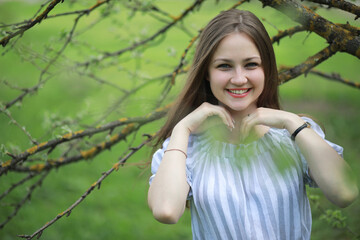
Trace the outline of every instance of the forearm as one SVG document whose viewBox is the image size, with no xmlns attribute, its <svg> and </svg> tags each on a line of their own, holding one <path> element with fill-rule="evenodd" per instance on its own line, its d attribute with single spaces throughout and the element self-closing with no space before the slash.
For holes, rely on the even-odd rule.
<svg viewBox="0 0 360 240">
<path fill-rule="evenodd" d="M 341 207 L 345 207 L 353 202 L 357 196 L 358 190 L 350 168 L 341 156 L 313 130 L 309 128 L 306 128 L 299 132 L 295 139 L 295 141 L 308 164 L 312 177 L 328 199 L 335 204 Z M 301 118 L 292 121 L 292 123 L 287 126 L 290 133 L 291 133 L 304 122 Z"/>
<path fill-rule="evenodd" d="M 187 196 L 189 191 L 189 186 L 186 180 L 186 156 L 180 151 L 167 151 L 164 155 L 162 161 L 154 178 L 149 188 L 148 199 L 149 206 L 152 211 L 155 218 L 161 222 L 166 223 L 176 223 L 177 221 L 183 213 Z M 167 149 L 180 149 L 186 153 L 188 144 L 189 132 L 178 124 L 173 130 Z"/>
</svg>

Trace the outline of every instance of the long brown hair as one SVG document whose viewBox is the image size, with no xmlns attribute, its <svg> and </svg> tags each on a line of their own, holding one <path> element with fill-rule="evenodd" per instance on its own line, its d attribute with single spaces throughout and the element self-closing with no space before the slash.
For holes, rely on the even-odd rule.
<svg viewBox="0 0 360 240">
<path fill-rule="evenodd" d="M 278 109 L 280 109 L 278 94 L 278 74 L 274 52 L 270 38 L 265 28 L 259 19 L 253 13 L 246 11 L 235 9 L 222 12 L 209 22 L 202 32 L 197 46 L 192 65 L 189 71 L 187 81 L 183 89 L 178 98 L 169 112 L 167 121 L 159 132 L 157 136 L 156 146 L 170 136 L 172 130 L 177 123 L 187 115 L 198 107 L 204 102 L 208 102 L 212 104 L 218 104 L 217 100 L 211 91 L 209 81 L 206 80 L 207 78 L 209 64 L 212 57 L 221 40 L 232 33 L 235 32 L 245 33 L 252 38 L 260 53 L 263 69 L 264 67 L 265 81 L 264 89 L 257 101 L 257 106 Z"/>
</svg>

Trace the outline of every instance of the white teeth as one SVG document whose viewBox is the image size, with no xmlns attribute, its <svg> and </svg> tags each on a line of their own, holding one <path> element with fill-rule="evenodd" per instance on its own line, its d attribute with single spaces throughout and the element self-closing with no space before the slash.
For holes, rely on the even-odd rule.
<svg viewBox="0 0 360 240">
<path fill-rule="evenodd" d="M 227 90 L 230 92 L 234 94 L 241 94 L 246 93 L 249 89 L 245 90 Z"/>
</svg>

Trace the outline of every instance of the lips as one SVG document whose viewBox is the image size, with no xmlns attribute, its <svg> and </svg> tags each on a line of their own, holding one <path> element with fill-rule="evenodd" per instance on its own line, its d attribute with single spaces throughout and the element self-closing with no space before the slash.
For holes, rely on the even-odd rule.
<svg viewBox="0 0 360 240">
<path fill-rule="evenodd" d="M 240 88 L 238 89 L 226 89 L 226 90 L 229 94 L 231 96 L 235 98 L 242 98 L 247 96 L 248 94 L 252 89 L 250 88 Z"/>
</svg>

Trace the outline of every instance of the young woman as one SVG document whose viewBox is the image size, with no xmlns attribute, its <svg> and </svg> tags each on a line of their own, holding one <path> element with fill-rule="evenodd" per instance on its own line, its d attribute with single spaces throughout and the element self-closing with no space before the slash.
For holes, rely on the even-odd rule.
<svg viewBox="0 0 360 240">
<path fill-rule="evenodd" d="M 180 95 L 158 137 L 158 143 L 163 143 L 162 148 L 156 151 L 153 157 L 148 202 L 154 216 L 159 221 L 165 223 L 176 223 L 184 212 L 186 201 L 190 200 L 193 239 L 310 239 L 311 225 L 311 212 L 306 193 L 305 184 L 319 187 L 330 201 L 341 207 L 345 207 L 354 201 L 358 193 L 357 186 L 351 176 L 349 167 L 341 157 L 343 148 L 325 140 L 323 131 L 313 120 L 280 110 L 278 98 L 278 75 L 274 53 L 270 39 L 263 25 L 255 15 L 246 11 L 230 10 L 221 13 L 211 21 L 203 31 L 196 50 L 192 67 L 189 74 L 187 84 Z"/>
</svg>

